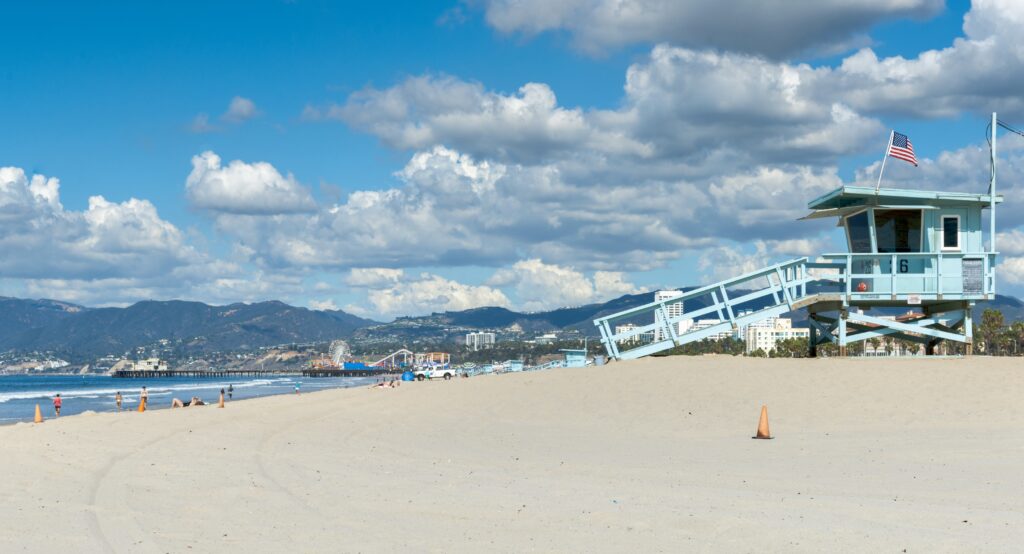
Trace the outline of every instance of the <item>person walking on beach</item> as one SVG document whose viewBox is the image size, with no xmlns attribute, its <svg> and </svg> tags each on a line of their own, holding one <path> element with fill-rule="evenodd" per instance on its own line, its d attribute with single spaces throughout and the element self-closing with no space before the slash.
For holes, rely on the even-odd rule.
<svg viewBox="0 0 1024 554">
<path fill-rule="evenodd" d="M 140 400 L 144 410 L 148 405 L 148 392 L 145 386 L 142 387 L 140 394 Z"/>
<path fill-rule="evenodd" d="M 233 384 L 229 384 L 229 386 L 227 390 L 229 401 L 232 397 L 233 393 Z"/>
<path fill-rule="evenodd" d="M 122 409 L 122 401 L 123 401 L 121 393 L 118 391 L 115 396 L 115 402 L 117 407 L 117 411 L 120 412 Z"/>
<path fill-rule="evenodd" d="M 62 405 L 62 400 L 58 392 L 53 400 L 54 410 L 57 418 L 58 416 L 59 418 Z"/>
<path fill-rule="evenodd" d="M 295 394 L 300 394 L 300 383 L 297 382 L 295 385 Z"/>
</svg>

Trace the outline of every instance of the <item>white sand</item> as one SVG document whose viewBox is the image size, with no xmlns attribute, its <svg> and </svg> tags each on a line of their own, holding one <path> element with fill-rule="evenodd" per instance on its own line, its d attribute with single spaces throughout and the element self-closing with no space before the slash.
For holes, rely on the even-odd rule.
<svg viewBox="0 0 1024 554">
<path fill-rule="evenodd" d="M 0 428 L 0 552 L 493 552 L 752 552 L 756 551 L 971 552 L 1018 552 L 1024 542 L 1024 364 L 1019 359 L 921 360 L 770 360 L 675 357 L 588 368 L 407 384 L 396 390 L 337 390 L 236 402 L 221 410 L 214 407 L 79 416 Z M 762 402 L 768 405 L 774 441 L 751 440 Z"/>
</svg>

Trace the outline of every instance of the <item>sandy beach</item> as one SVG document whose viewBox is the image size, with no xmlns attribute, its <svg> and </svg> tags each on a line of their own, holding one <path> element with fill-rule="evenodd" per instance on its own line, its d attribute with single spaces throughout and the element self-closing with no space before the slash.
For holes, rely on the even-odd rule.
<svg viewBox="0 0 1024 554">
<path fill-rule="evenodd" d="M 217 407 L 84 415 L 0 428 L 1 552 L 679 552 L 830 551 L 909 552 L 1009 552 L 1019 550 L 1024 530 L 1024 369 L 1019 359 L 845 360 L 770 360 L 724 357 L 674 357 L 613 364 L 609 366 L 405 384 L 396 390 L 349 389 L 255 399 Z M 768 405 L 773 441 L 751 440 L 762 404 Z"/>
</svg>

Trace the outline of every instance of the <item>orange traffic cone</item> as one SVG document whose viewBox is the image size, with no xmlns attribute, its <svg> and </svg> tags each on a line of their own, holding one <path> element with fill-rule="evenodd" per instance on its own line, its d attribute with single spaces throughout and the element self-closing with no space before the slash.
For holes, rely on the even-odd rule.
<svg viewBox="0 0 1024 554">
<path fill-rule="evenodd" d="M 225 394 L 221 393 L 219 399 L 218 409 L 219 408 L 223 408 L 225 407 L 224 400 L 224 395 Z"/>
<path fill-rule="evenodd" d="M 751 437 L 757 439 L 772 439 L 769 429 L 768 417 L 767 412 L 767 407 L 763 404 L 756 435 L 757 436 Z"/>
<path fill-rule="evenodd" d="M 145 411 L 146 409 L 145 403 L 146 405 L 145 399 L 140 397 L 139 403 L 137 411 L 141 413 Z"/>
<path fill-rule="evenodd" d="M 43 418 L 41 412 L 39 404 L 37 404 L 35 410 L 34 424 L 35 423 L 41 423 L 43 422 Z"/>
</svg>

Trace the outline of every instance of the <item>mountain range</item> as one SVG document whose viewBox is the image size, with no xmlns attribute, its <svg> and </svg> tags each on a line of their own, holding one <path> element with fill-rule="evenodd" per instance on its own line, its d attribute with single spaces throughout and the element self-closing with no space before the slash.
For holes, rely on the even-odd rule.
<svg viewBox="0 0 1024 554">
<path fill-rule="evenodd" d="M 143 301 L 124 308 L 89 308 L 59 301 L 0 298 L 0 351 L 50 351 L 64 353 L 73 358 L 90 357 L 121 353 L 165 340 L 183 353 L 243 350 L 272 345 L 330 340 L 351 335 L 354 330 L 377 322 L 339 311 L 319 311 L 290 306 L 279 301 L 213 306 L 198 302 L 176 301 Z"/>
<path fill-rule="evenodd" d="M 326 342 L 335 339 L 413 341 L 419 338 L 450 339 L 468 330 L 520 328 L 526 337 L 545 332 L 574 330 L 589 336 L 598 334 L 592 322 L 596 318 L 648 303 L 652 300 L 651 292 L 622 296 L 606 302 L 541 312 L 524 313 L 498 307 L 486 307 L 399 318 L 389 323 L 381 323 L 337 310 L 322 311 L 292 306 L 276 301 L 218 306 L 186 301 L 143 301 L 124 308 L 91 308 L 54 300 L 35 300 L 0 297 L 0 352 L 48 351 L 61 353 L 71 359 L 83 360 L 104 355 L 120 355 L 136 348 L 152 346 L 160 341 L 180 354 L 238 351 L 292 343 Z M 975 321 L 980 321 L 980 312 L 987 308 L 1000 309 L 1008 322 L 1024 319 L 1024 303 L 1012 296 L 997 295 L 996 300 L 976 305 Z M 789 313 L 797 326 L 806 326 L 806 312 Z M 702 303 L 688 301 L 688 309 L 700 309 Z"/>
</svg>

